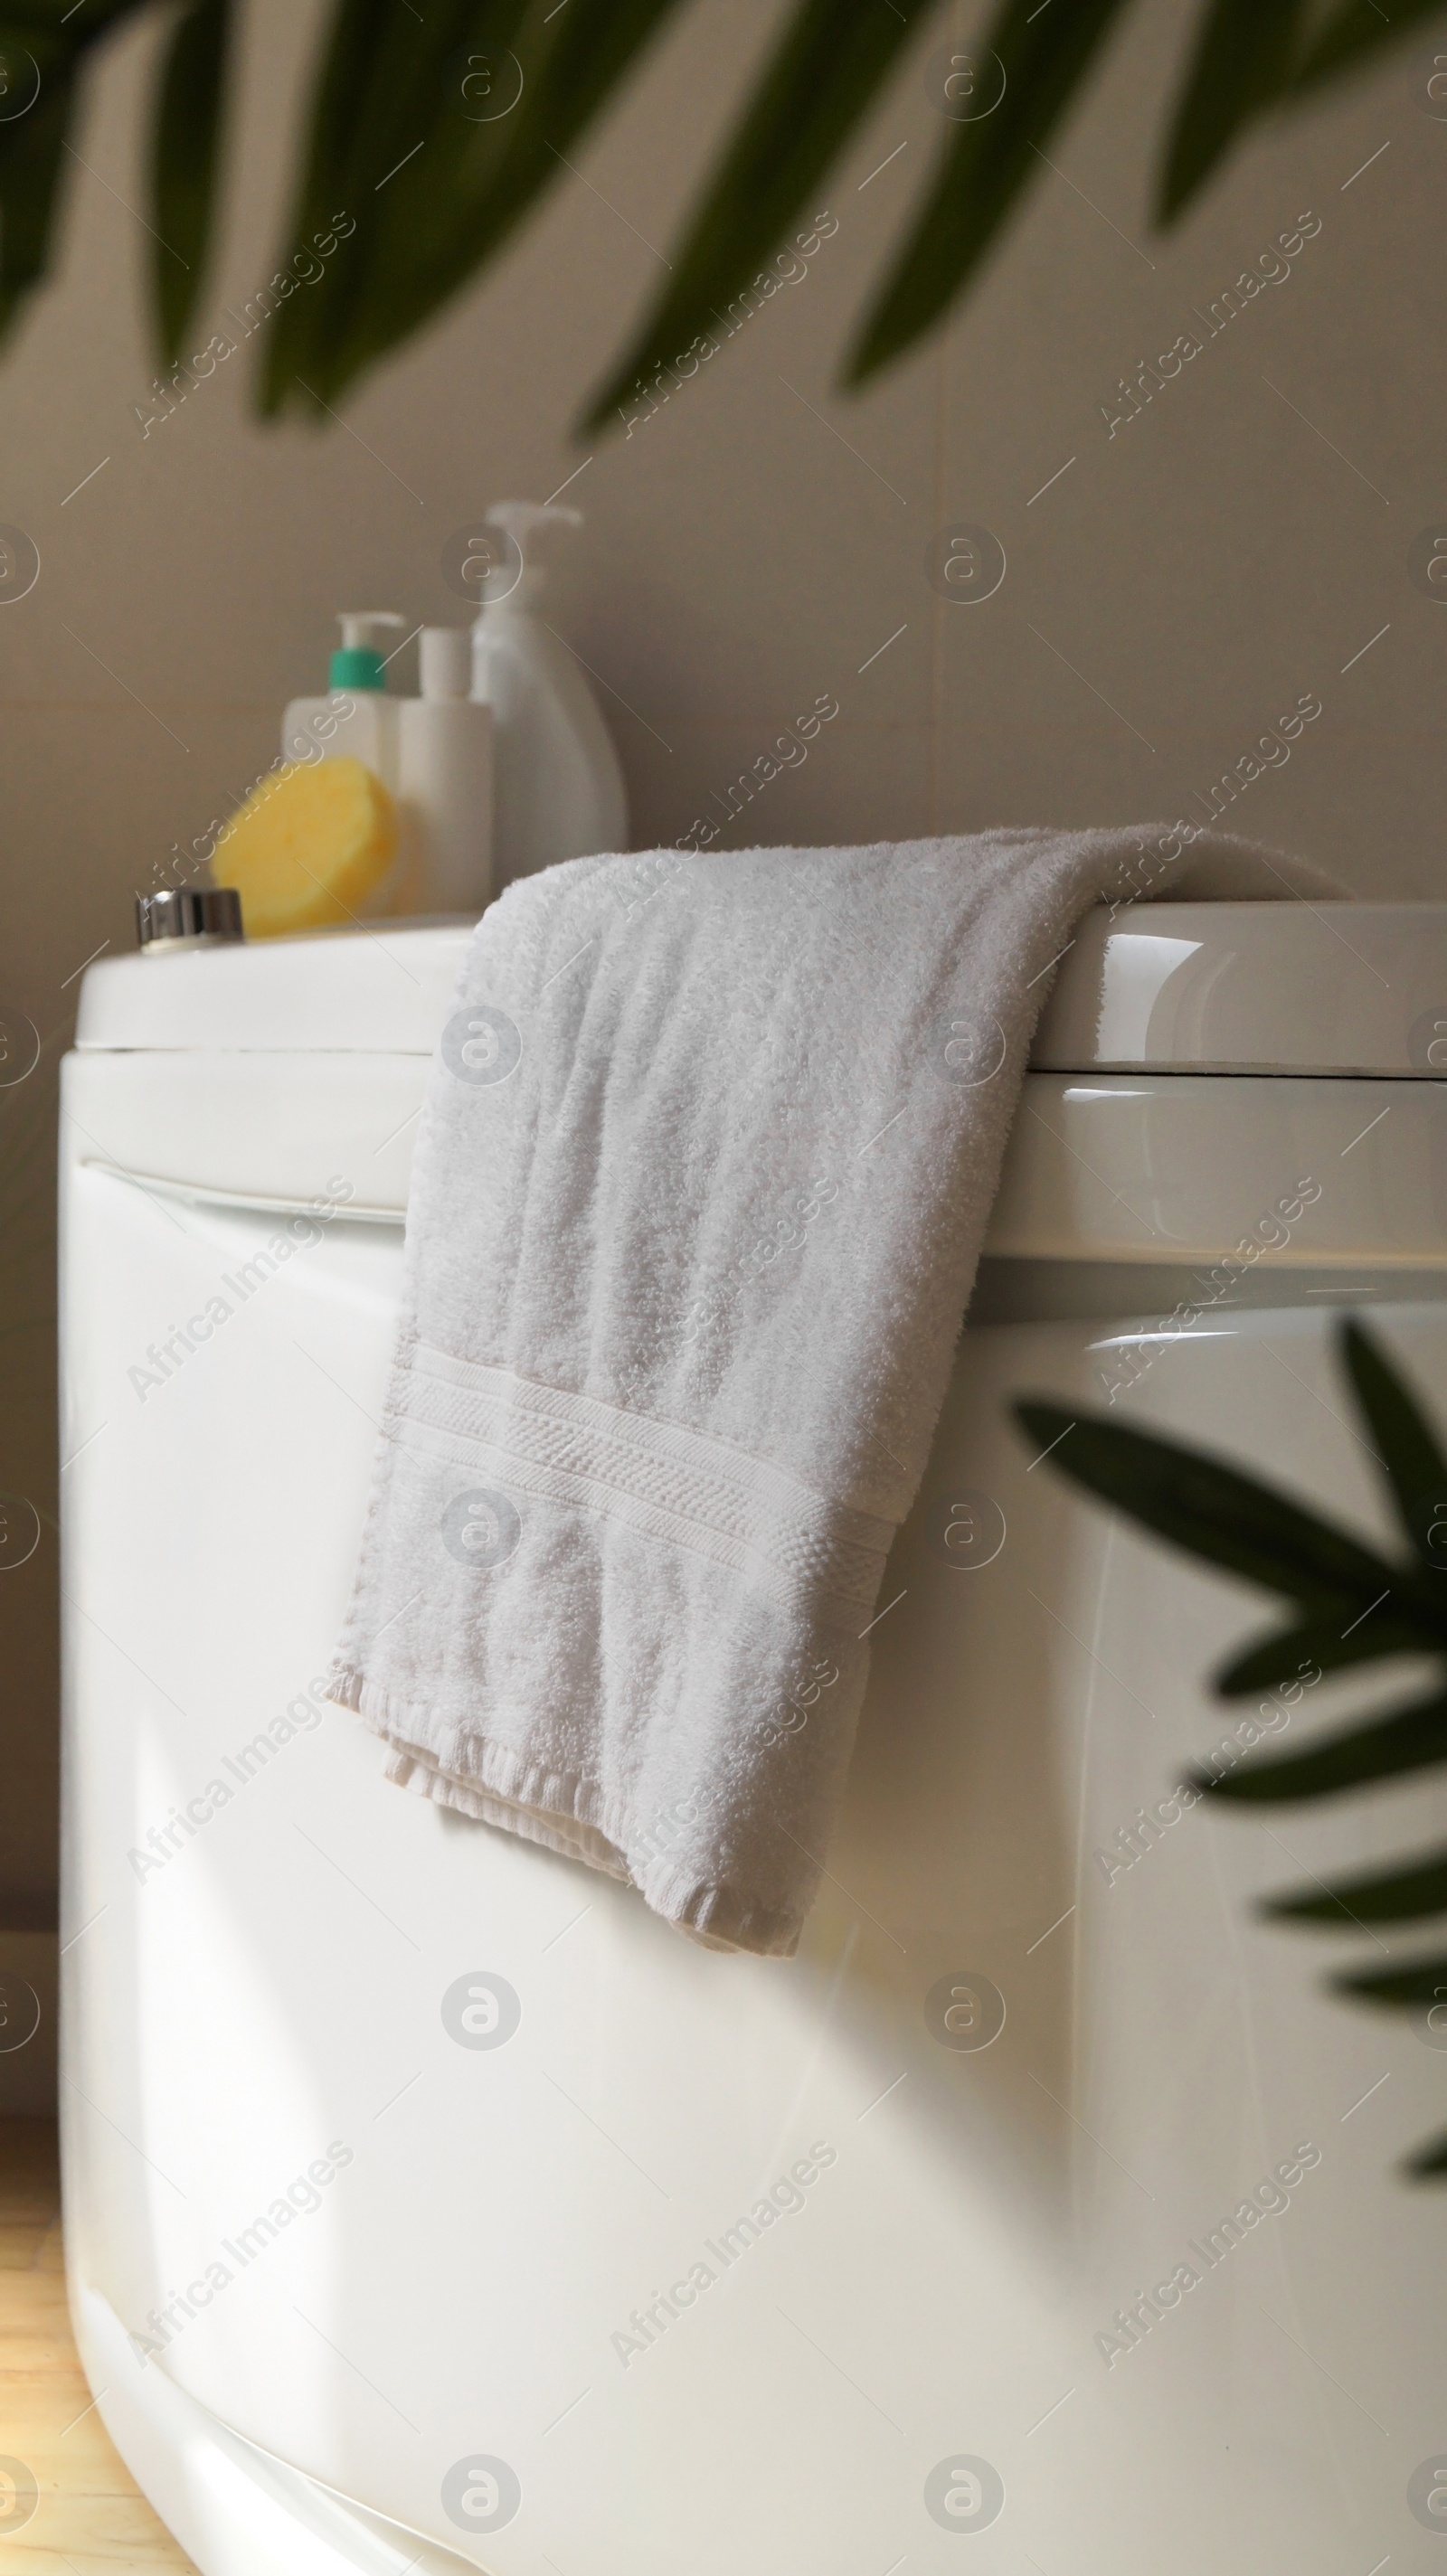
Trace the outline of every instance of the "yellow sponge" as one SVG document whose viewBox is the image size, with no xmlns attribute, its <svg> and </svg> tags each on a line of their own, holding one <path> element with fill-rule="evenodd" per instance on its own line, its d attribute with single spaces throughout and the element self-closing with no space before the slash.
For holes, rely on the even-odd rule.
<svg viewBox="0 0 1447 2576">
<path fill-rule="evenodd" d="M 340 756 L 310 765 L 290 764 L 259 785 L 219 835 L 211 868 L 216 883 L 239 891 L 246 935 L 262 938 L 347 921 L 390 868 L 398 846 L 394 804 L 383 782 L 354 757 Z"/>
</svg>

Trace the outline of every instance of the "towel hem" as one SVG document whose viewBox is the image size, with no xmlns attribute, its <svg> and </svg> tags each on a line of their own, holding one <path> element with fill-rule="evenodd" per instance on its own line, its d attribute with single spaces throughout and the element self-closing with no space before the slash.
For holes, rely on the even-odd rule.
<svg viewBox="0 0 1447 2576">
<path fill-rule="evenodd" d="M 452 1768 L 446 1748 L 456 1745 L 459 1730 L 426 1703 L 412 1703 L 367 1678 L 357 1666 L 338 1661 L 329 1673 L 326 1697 L 349 1708 L 393 1749 L 386 1776 L 395 1784 L 604 1873 L 640 1893 L 652 1911 L 702 1947 L 772 1957 L 796 1954 L 806 1907 L 788 1915 L 744 1901 L 728 1884 L 700 1878 L 664 1853 L 642 1862 L 629 1856 L 631 1846 L 646 1838 L 629 1808 L 580 1777 L 524 1760 L 512 1748 L 480 1735 L 468 1734 L 468 1773 Z M 599 1839 L 606 1849 L 581 1848 L 582 1837 L 567 1834 L 570 1824 Z"/>
</svg>

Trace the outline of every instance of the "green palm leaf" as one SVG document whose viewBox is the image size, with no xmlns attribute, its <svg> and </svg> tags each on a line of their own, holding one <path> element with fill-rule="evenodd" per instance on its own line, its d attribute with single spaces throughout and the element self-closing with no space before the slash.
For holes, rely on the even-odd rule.
<svg viewBox="0 0 1447 2576">
<path fill-rule="evenodd" d="M 568 151 L 682 0 L 569 0 L 560 12 L 554 0 L 434 0 L 422 34 L 391 5 L 345 0 L 330 55 L 319 73 L 305 177 L 292 222 L 292 238 L 304 240 L 342 209 L 358 226 L 315 293 L 291 298 L 273 325 L 263 376 L 263 410 L 309 403 L 299 379 L 332 402 L 436 312 L 495 256 L 530 208 L 566 171 Z M 520 75 L 517 102 L 490 116 L 475 91 L 491 79 L 501 100 Z M 353 45 L 344 22 L 367 19 L 367 42 Z M 375 69 L 353 77 L 355 55 L 375 56 Z M 336 91 L 351 83 L 344 113 L 336 113 Z"/>
<path fill-rule="evenodd" d="M 1289 1755 L 1249 1762 L 1223 1774 L 1192 1772 L 1193 1785 L 1222 1798 L 1240 1802 L 1273 1802 L 1314 1798 L 1393 1778 L 1447 1760 L 1447 1692 L 1440 1692 L 1369 1722 L 1344 1731 Z"/>
<path fill-rule="evenodd" d="M 846 369 L 846 381 L 857 386 L 901 355 L 939 321 L 974 273 L 1000 231 L 1015 200 L 1040 168 L 1041 148 L 1079 92 L 1086 71 L 1125 4 L 1125 0 L 1077 0 L 1053 16 L 1035 0 L 1004 0 L 978 50 L 993 52 L 1006 68 L 1005 93 L 993 113 L 956 128 L 903 249 L 865 319 Z"/>
<path fill-rule="evenodd" d="M 1337 1991 L 1384 2004 L 1408 2008 L 1447 2000 L 1447 1954 L 1416 1961 L 1398 1969 L 1350 1971 L 1340 1973 L 1331 1980 Z"/>
<path fill-rule="evenodd" d="M 1319 1892 L 1309 1890 L 1263 1900 L 1261 1911 L 1276 1919 L 1339 1928 L 1343 1925 L 1406 1920 L 1447 1911 L 1447 1850 L 1439 1850 L 1386 1873 L 1376 1872 L 1347 1879 Z"/>
<path fill-rule="evenodd" d="M 88 53 L 148 0 L 92 0 L 77 18 L 72 0 L 10 0 L 0 10 L 0 249 L 0 339 L 9 331 L 28 295 L 42 280 L 50 265 L 68 155 L 65 148 L 77 100 L 77 75 Z M 18 103 L 34 92 L 34 103 L 27 107 Z"/>
<path fill-rule="evenodd" d="M 696 336 L 717 327 L 725 310 L 756 278 L 867 111 L 908 38 L 934 0 L 901 0 L 897 8 L 860 9 L 857 0 L 803 0 L 776 48 L 672 259 L 672 275 L 624 357 L 589 409 L 584 426 L 595 431 L 608 423 L 641 376 L 685 352 Z"/>
<path fill-rule="evenodd" d="M 298 384 L 328 376 L 325 353 L 345 332 L 349 313 L 368 295 L 368 257 L 379 220 L 376 200 L 389 167 L 419 138 L 415 120 L 405 117 L 414 96 L 405 74 L 415 22 L 388 0 L 338 0 L 330 42 L 323 52 L 312 95 L 305 159 L 282 250 L 283 260 L 319 236 L 336 241 L 336 225 L 353 227 L 331 253 L 320 288 L 296 291 L 282 302 L 268 330 L 261 375 L 262 413 L 277 412 L 286 401 L 305 409 L 308 400 Z M 419 46 L 436 82 L 443 59 L 436 41 L 443 20 L 451 38 L 455 11 L 439 6 L 430 46 L 424 20 Z"/>
<path fill-rule="evenodd" d="M 263 414 L 334 403 L 371 367 L 394 352 L 495 258 L 683 0 L 333 0 L 278 276 L 259 287 L 272 313 L 257 394 Z M 676 358 L 762 272 L 888 81 L 935 0 L 800 0 L 718 156 L 715 177 L 689 221 L 665 286 L 589 414 L 589 427 L 606 427 L 637 378 Z M 997 56 L 1006 84 L 993 110 L 953 126 L 905 241 L 863 322 L 848 367 L 849 382 L 862 383 L 933 330 L 974 277 L 1043 164 L 1049 136 L 1079 98 L 1127 0 L 1002 0 L 974 57 Z M 1195 197 L 1254 117 L 1300 101 L 1447 9 L 1447 0 L 1343 0 L 1323 18 L 1319 0 L 1205 0 L 1163 159 L 1159 218 L 1169 222 Z M 0 109 L 0 336 L 53 260 L 67 132 L 82 61 L 122 20 L 171 0 L 0 0 L 0 96 L 7 46 L 42 66 L 42 93 L 25 116 Z M 162 239 L 154 296 L 167 361 L 192 323 L 213 228 L 218 148 L 229 81 L 227 0 L 186 0 L 165 55 L 154 122 L 153 192 Z M 521 74 L 520 95 L 491 118 L 465 108 L 463 87 L 475 48 Z M 326 284 L 293 273 L 323 240 Z"/>
<path fill-rule="evenodd" d="M 162 348 L 168 364 L 178 359 L 199 296 L 212 230 L 231 16 L 229 0 L 195 0 L 174 29 L 160 89 L 152 150 L 152 190 L 155 221 L 154 283 Z"/>
<path fill-rule="evenodd" d="M 1426 1567 L 1447 1572 L 1447 1555 L 1433 1555 L 1430 1532 L 1439 1512 L 1447 1523 L 1447 1458 L 1406 1386 L 1376 1344 L 1352 1321 L 1343 1330 L 1345 1364 L 1360 1406 L 1370 1428 L 1389 1491 L 1404 1530 Z"/>
<path fill-rule="evenodd" d="M 1101 1497 L 1186 1553 L 1207 1560 L 1325 1616 L 1340 1613 L 1343 1623 L 1389 1594 L 1393 1611 L 1418 1617 L 1433 1645 L 1447 1650 L 1447 1600 L 1439 1600 L 1415 1569 L 1405 1571 L 1301 1506 L 1282 1490 L 1243 1475 L 1207 1454 L 1096 1416 L 1069 1412 L 1048 1402 L 1026 1401 L 1016 1406 L 1017 1416 L 1059 1472 Z"/>
<path fill-rule="evenodd" d="M 8 330 L 24 299 L 45 274 L 50 252 L 51 236 L 65 160 L 64 147 L 74 107 L 75 65 L 72 50 L 54 46 L 41 59 L 41 93 L 33 109 L 0 129 L 0 332 Z M 0 39 L 0 63 L 23 68 L 6 40 Z"/>
<path fill-rule="evenodd" d="M 1169 134 L 1158 191 L 1157 220 L 1162 226 L 1176 220 L 1198 193 L 1248 123 L 1282 94 L 1289 75 L 1303 0 L 1277 0 L 1277 5 L 1263 5 L 1263 0 L 1212 0 L 1204 19 Z"/>
<path fill-rule="evenodd" d="M 1438 1651 L 1439 1639 L 1425 1628 L 1420 1614 L 1394 1616 L 1387 1602 L 1340 1628 L 1339 1617 L 1310 1620 L 1273 1634 L 1228 1661 L 1214 1676 L 1214 1688 L 1224 1698 L 1242 1697 L 1298 1679 L 1303 1671 L 1314 1667 L 1317 1675 L 1398 1654 Z"/>
<path fill-rule="evenodd" d="M 1016 1417 L 1052 1467 L 1188 1554 L 1293 1599 L 1304 1617 L 1228 1659 L 1214 1685 L 1223 1697 L 1410 1652 L 1447 1660 L 1447 1631 L 1432 1524 L 1447 1518 L 1447 1459 L 1404 1379 L 1360 1323 L 1348 1319 L 1341 1336 L 1342 1358 L 1396 1512 L 1414 1546 L 1411 1565 L 1394 1565 L 1272 1488 L 1196 1451 L 1113 1422 L 1035 1401 L 1017 1403 Z M 1249 1803 L 1315 1798 L 1382 1783 L 1447 1761 L 1447 1673 L 1427 1696 L 1282 1753 L 1192 1773 L 1193 1786 L 1212 1797 Z M 1433 1851 L 1369 1873 L 1267 1899 L 1262 1910 L 1278 1919 L 1330 1928 L 1447 1914 L 1447 1851 Z M 1393 2008 L 1410 2009 L 1447 2000 L 1447 1957 L 1418 1960 L 1400 1968 L 1349 1970 L 1333 1980 L 1338 1992 Z M 1446 2137 L 1428 2143 L 1405 2168 L 1416 2179 L 1447 2177 Z"/>
<path fill-rule="evenodd" d="M 1441 0 L 1395 0 L 1390 12 L 1383 11 L 1374 0 L 1341 0 L 1341 5 L 1312 41 L 1297 67 L 1291 86 L 1293 96 L 1300 96 L 1355 69 L 1382 49 L 1441 13 Z"/>
</svg>

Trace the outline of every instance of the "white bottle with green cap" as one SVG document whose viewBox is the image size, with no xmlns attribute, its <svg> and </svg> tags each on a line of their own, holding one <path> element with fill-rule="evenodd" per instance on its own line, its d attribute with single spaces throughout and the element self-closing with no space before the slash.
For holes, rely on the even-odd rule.
<svg viewBox="0 0 1447 2576">
<path fill-rule="evenodd" d="M 395 794 L 398 783 L 398 701 L 388 695 L 384 645 L 390 631 L 403 629 L 406 621 L 396 612 L 342 612 L 339 617 L 343 643 L 331 655 L 328 695 L 294 699 L 284 710 L 281 748 L 288 759 L 304 764 L 342 755 L 355 757 Z"/>
</svg>

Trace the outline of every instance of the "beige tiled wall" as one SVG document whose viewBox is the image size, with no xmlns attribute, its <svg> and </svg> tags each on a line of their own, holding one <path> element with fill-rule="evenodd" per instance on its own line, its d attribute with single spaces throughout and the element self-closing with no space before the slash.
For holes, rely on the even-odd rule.
<svg viewBox="0 0 1447 2576">
<path fill-rule="evenodd" d="M 126 36 L 97 79 L 70 185 L 62 272 L 0 365 L 1 518 L 30 530 L 43 555 L 36 591 L 0 617 L 5 992 L 48 1032 L 65 1022 L 81 959 L 130 938 L 130 894 L 172 842 L 200 831 L 271 755 L 280 703 L 321 684 L 335 607 L 395 604 L 412 621 L 460 613 L 438 570 L 446 537 L 504 492 L 544 497 L 591 454 L 572 490 L 590 524 L 556 595 L 556 618 L 605 681 L 641 843 L 672 839 L 801 706 L 830 690 L 840 717 L 751 810 L 747 838 L 829 840 L 1038 820 L 1174 815 L 1296 697 L 1315 690 L 1323 717 L 1237 808 L 1240 828 L 1333 865 L 1361 892 L 1437 892 L 1447 618 L 1407 580 L 1411 539 L 1447 507 L 1447 365 L 1435 272 L 1447 184 L 1447 130 L 1417 105 L 1410 44 L 1360 85 L 1253 141 L 1181 232 L 1162 244 L 1146 228 L 1152 136 L 1175 81 L 1188 11 L 1176 0 L 1136 0 L 1084 112 L 1053 140 L 1023 222 L 949 332 L 857 402 L 833 390 L 848 329 L 942 138 L 917 52 L 820 197 L 840 223 L 809 269 L 633 438 L 575 446 L 569 423 L 659 276 L 671 234 L 778 14 L 765 0 L 695 0 L 496 273 L 347 404 L 344 426 L 258 430 L 248 418 L 245 349 L 148 438 L 132 412 L 148 386 L 140 110 L 154 33 Z M 252 0 L 223 259 L 210 303 L 243 299 L 269 271 L 282 232 L 281 183 L 318 16 L 316 0 Z M 1100 412 L 1122 371 L 1168 347 L 1202 306 L 1309 208 L 1322 222 L 1291 267 L 1114 438 Z M 5 1483 L 54 1508 L 41 1322 L 5 1338 Z M 21 1731 L 42 1770 L 55 1725 L 45 1652 L 55 1545 L 52 1533 L 0 1602 L 30 1676 Z M 992 528 L 1009 558 L 1000 592 L 978 609 L 942 601 L 923 572 L 934 533 L 960 519 Z M 44 1883 L 51 1864 L 40 1768 L 28 1775 L 17 1880 Z M 37 1236 L 26 1313 L 42 1313 L 45 1249 Z"/>
</svg>

